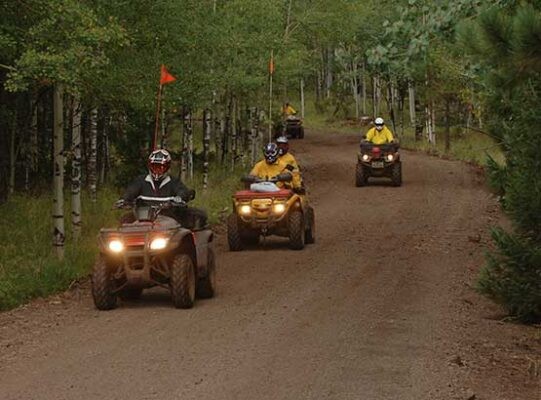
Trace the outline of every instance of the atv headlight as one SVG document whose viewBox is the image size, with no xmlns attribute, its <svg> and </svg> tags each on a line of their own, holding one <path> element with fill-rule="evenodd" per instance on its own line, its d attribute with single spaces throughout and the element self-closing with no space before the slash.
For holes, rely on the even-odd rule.
<svg viewBox="0 0 541 400">
<path fill-rule="evenodd" d="M 153 250 L 161 250 L 166 248 L 169 240 L 168 238 L 159 237 L 154 239 L 153 239 L 151 243 L 150 244 L 150 249 Z"/>
<path fill-rule="evenodd" d="M 239 208 L 239 210 L 240 214 L 247 215 L 249 215 L 251 212 L 251 206 L 249 205 L 241 205 Z"/>
<path fill-rule="evenodd" d="M 285 204 L 279 203 L 274 205 L 273 208 L 274 213 L 278 214 L 282 214 L 285 210 L 286 208 Z"/>
<path fill-rule="evenodd" d="M 387 161 L 392 162 L 394 159 L 394 155 L 392 154 L 388 154 L 387 157 Z"/>
<path fill-rule="evenodd" d="M 122 242 L 119 240 L 111 240 L 108 245 L 109 250 L 115 253 L 119 253 L 123 251 L 124 250 L 124 246 Z"/>
<path fill-rule="evenodd" d="M 363 156 L 362 154 L 362 160 L 364 161 L 368 161 L 370 158 L 368 154 L 364 154 Z"/>
</svg>

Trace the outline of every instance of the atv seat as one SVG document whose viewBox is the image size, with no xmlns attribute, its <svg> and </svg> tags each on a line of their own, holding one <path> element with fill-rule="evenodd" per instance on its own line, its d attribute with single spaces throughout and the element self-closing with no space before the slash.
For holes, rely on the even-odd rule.
<svg viewBox="0 0 541 400">
<path fill-rule="evenodd" d="M 366 141 L 362 140 L 364 141 L 361 141 L 360 146 L 362 152 L 371 152 L 373 148 L 373 147 L 377 147 L 381 149 L 381 151 L 386 152 L 397 152 L 400 147 L 398 143 L 391 143 L 376 145 L 370 142 Z"/>
<path fill-rule="evenodd" d="M 245 200 L 261 198 L 288 198 L 292 196 L 293 192 L 288 189 L 282 189 L 275 192 L 257 192 L 246 190 L 239 191 L 235 193 L 235 199 L 240 200 Z"/>
</svg>

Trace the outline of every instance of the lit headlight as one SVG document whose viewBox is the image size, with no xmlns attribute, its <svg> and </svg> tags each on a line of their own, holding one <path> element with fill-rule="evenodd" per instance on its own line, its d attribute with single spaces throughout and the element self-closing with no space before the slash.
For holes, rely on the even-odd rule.
<svg viewBox="0 0 541 400">
<path fill-rule="evenodd" d="M 239 210 L 240 214 L 247 215 L 251 213 L 251 206 L 249 205 L 241 205 L 239 208 Z"/>
<path fill-rule="evenodd" d="M 387 157 L 387 161 L 391 162 L 392 161 L 394 160 L 394 156 L 392 154 L 388 154 Z"/>
<path fill-rule="evenodd" d="M 110 250 L 115 253 L 119 253 L 123 251 L 124 250 L 124 246 L 122 242 L 118 240 L 113 240 L 109 242 L 108 246 L 109 250 Z"/>
<path fill-rule="evenodd" d="M 365 154 L 362 156 L 362 160 L 364 161 L 368 161 L 370 157 L 368 156 L 370 155 Z"/>
<path fill-rule="evenodd" d="M 280 214 L 284 212 L 286 208 L 285 204 L 275 204 L 273 207 L 273 209 L 276 214 Z"/>
<path fill-rule="evenodd" d="M 153 250 L 161 250 L 166 248 L 168 243 L 169 238 L 158 237 L 160 238 L 155 238 L 150 244 L 150 249 Z"/>
</svg>

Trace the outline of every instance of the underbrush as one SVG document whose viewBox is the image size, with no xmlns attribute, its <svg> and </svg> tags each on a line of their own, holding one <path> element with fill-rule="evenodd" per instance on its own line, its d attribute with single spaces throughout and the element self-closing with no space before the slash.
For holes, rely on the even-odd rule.
<svg viewBox="0 0 541 400">
<path fill-rule="evenodd" d="M 46 296 L 66 289 L 71 283 L 88 274 L 97 255 L 98 251 L 96 238 L 100 228 L 115 226 L 121 211 L 112 210 L 112 205 L 123 190 L 109 187 L 99 189 L 97 201 L 93 204 L 87 196 L 83 194 L 83 226 L 82 235 L 78 243 L 73 242 L 70 230 L 71 226 L 69 192 L 66 192 L 65 217 L 66 236 L 65 259 L 61 262 L 55 258 L 52 248 L 52 199 L 50 195 L 33 196 L 18 194 L 10 198 L 8 202 L 0 206 L 0 212 L 4 217 L 4 221 L 0 226 L 0 310 L 10 309 L 26 302 L 33 298 Z M 211 171 L 208 190 L 202 190 L 202 175 L 196 174 L 193 182 L 187 181 L 187 185 L 196 189 L 197 197 L 193 204 L 207 210 L 211 224 L 219 222 L 221 217 L 229 211 L 231 194 L 238 187 L 239 177 L 243 168 L 234 171 L 224 168 L 216 168 Z"/>
<path fill-rule="evenodd" d="M 401 146 L 406 149 L 421 151 L 434 155 L 443 157 L 447 157 L 458 160 L 470 162 L 479 165 L 486 165 L 488 156 L 499 163 L 504 163 L 504 158 L 498 143 L 492 138 L 482 133 L 473 130 L 465 131 L 458 128 L 453 128 L 451 132 L 450 148 L 448 152 L 445 149 L 445 143 L 443 134 L 437 134 L 435 145 L 429 143 L 425 138 L 416 141 L 414 135 L 413 130 L 407 129 L 404 134 L 400 139 Z"/>
</svg>

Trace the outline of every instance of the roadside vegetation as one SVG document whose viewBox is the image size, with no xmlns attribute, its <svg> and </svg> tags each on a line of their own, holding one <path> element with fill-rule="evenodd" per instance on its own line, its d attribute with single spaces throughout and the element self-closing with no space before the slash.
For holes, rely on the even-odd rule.
<svg viewBox="0 0 541 400">
<path fill-rule="evenodd" d="M 269 123 L 280 119 L 280 104 L 297 98 L 296 108 L 305 114 L 308 127 L 358 132 L 362 123 L 382 114 L 406 147 L 483 164 L 488 158 L 491 180 L 515 226 L 514 232 L 494 231 L 495 251 L 482 274 L 478 288 L 524 321 L 541 317 L 539 249 L 541 242 L 540 136 L 535 128 L 539 123 L 540 53 L 541 22 L 540 5 L 516 0 L 477 1 L 384 0 L 315 2 L 307 0 L 210 0 L 120 1 L 32 0 L 3 2 L 0 8 L 0 155 L 0 207 L 8 221 L 0 226 L 3 241 L 0 256 L 0 308 L 5 309 L 65 287 L 74 279 L 85 274 L 95 253 L 94 240 L 98 228 L 115 218 L 109 206 L 126 182 L 142 171 L 157 126 L 158 144 L 173 150 L 175 172 L 199 192 L 197 202 L 209 208 L 213 222 L 219 219 L 239 174 L 258 158 L 260 146 L 268 139 Z M 164 88 L 158 125 L 156 111 L 159 72 L 162 64 L 177 80 Z M 269 84 L 272 79 L 274 92 L 269 105 Z"/>
</svg>

